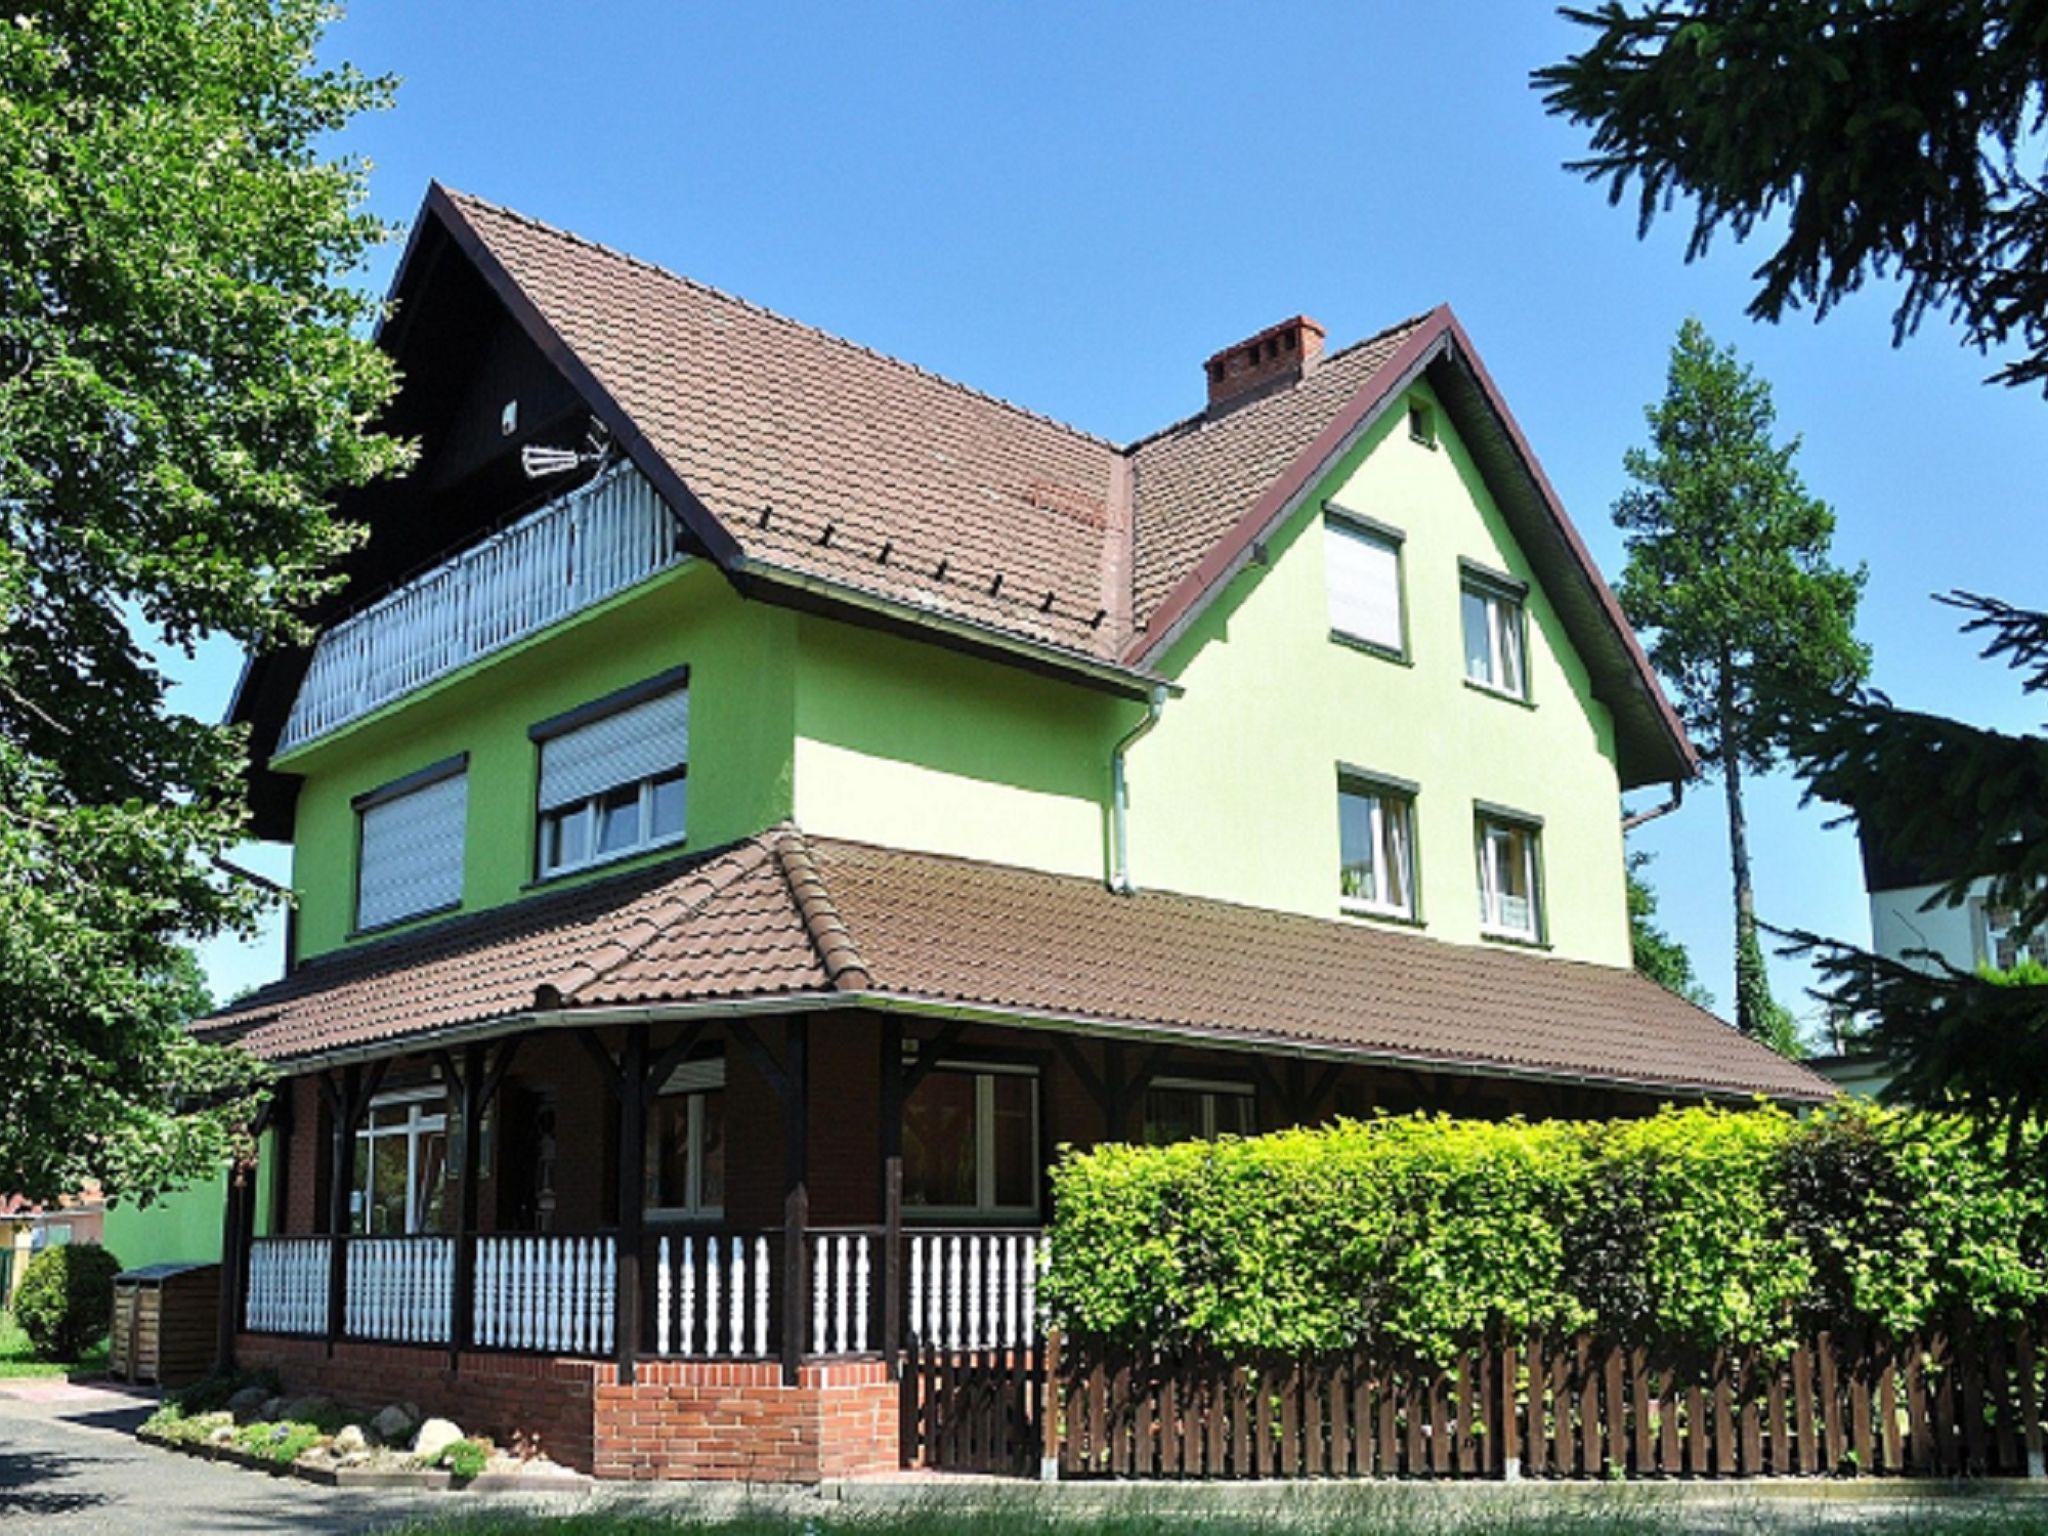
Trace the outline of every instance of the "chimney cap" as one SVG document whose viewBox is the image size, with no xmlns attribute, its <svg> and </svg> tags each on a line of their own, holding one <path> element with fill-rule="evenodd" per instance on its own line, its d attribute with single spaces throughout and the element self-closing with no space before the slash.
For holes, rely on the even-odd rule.
<svg viewBox="0 0 2048 1536">
<path fill-rule="evenodd" d="M 1227 360 L 1235 353 L 1253 348 L 1269 339 L 1279 339 L 1286 333 L 1293 333 L 1303 341 L 1311 334 L 1319 342 L 1327 336 L 1326 327 L 1308 314 L 1297 314 L 1273 324 L 1252 335 L 1220 349 L 1204 361 L 1209 364 Z"/>
</svg>

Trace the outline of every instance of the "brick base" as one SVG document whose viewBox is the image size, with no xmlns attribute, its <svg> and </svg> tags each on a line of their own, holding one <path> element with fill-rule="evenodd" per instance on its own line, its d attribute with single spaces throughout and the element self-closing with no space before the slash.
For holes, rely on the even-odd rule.
<svg viewBox="0 0 2048 1536">
<path fill-rule="evenodd" d="M 613 1363 L 516 1354 L 464 1353 L 451 1371 L 445 1350 L 341 1341 L 330 1356 L 323 1341 L 244 1334 L 237 1339 L 237 1360 L 245 1368 L 273 1368 L 291 1392 L 316 1392 L 363 1412 L 404 1400 L 514 1449 L 543 1452 L 559 1463 L 606 1478 L 736 1480 L 801 1483 L 893 1471 L 899 1467 L 899 1387 L 878 1360 L 804 1366 L 795 1386 L 784 1386 L 776 1363 L 642 1362 L 631 1385 L 621 1385 Z"/>
</svg>

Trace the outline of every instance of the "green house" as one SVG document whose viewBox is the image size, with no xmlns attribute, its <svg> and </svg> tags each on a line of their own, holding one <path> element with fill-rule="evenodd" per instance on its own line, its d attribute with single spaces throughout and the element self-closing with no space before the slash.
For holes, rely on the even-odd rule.
<svg viewBox="0 0 2048 1536">
<path fill-rule="evenodd" d="M 1631 971 L 1620 794 L 1691 777 L 1695 755 L 1623 618 L 1456 317 L 1442 307 L 1340 348 L 1300 315 L 1214 354 L 1191 415 L 1134 444 L 1108 441 L 488 203 L 433 187 L 416 225 L 381 338 L 405 373 L 393 424 L 422 444 L 418 468 L 349 502 L 370 532 L 308 650 L 252 657 L 232 711 L 254 734 L 256 827 L 295 850 L 287 974 L 205 1025 L 277 1064 L 267 1166 L 233 1193 L 224 1345 L 321 1391 L 406 1398 L 606 1475 L 820 1478 L 899 1464 L 898 1368 L 906 1350 L 1029 1350 L 1046 1167 L 1063 1144 L 1218 1136 L 1347 1114 L 1631 1115 L 1668 1100 L 1821 1099 L 1827 1086 Z"/>
</svg>

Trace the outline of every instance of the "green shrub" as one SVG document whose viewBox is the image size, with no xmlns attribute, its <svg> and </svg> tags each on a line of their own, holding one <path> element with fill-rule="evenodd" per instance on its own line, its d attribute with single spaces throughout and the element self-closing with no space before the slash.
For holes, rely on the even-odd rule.
<svg viewBox="0 0 2048 1536">
<path fill-rule="evenodd" d="M 30 1260 L 13 1302 L 14 1317 L 40 1359 L 62 1361 L 74 1360 L 108 1331 L 113 1297 L 112 1280 L 122 1267 L 112 1254 L 98 1245 L 66 1244 L 43 1249 Z"/>
<path fill-rule="evenodd" d="M 482 1474 L 487 1467 L 491 1453 L 490 1444 L 471 1438 L 464 1438 L 451 1443 L 443 1449 L 437 1459 L 437 1465 L 449 1471 L 456 1480 L 467 1482 Z"/>
<path fill-rule="evenodd" d="M 172 1394 L 171 1400 L 186 1414 L 204 1413 L 224 1408 L 230 1398 L 248 1386 L 261 1386 L 272 1397 L 282 1392 L 281 1380 L 275 1371 L 267 1367 L 252 1371 L 242 1371 L 211 1375 L 189 1384 Z"/>
<path fill-rule="evenodd" d="M 1799 1120 L 1778 1110 L 1668 1109 L 1648 1119 L 1605 1123 L 1468 1122 L 1416 1115 L 1153 1149 L 1113 1145 L 1063 1156 L 1054 1171 L 1054 1234 L 1042 1293 L 1057 1323 L 1083 1338 L 1212 1346 L 1228 1353 L 1337 1351 L 1368 1343 L 1447 1362 L 1460 1346 L 1497 1331 L 1590 1329 L 1625 1342 L 1706 1349 L 1724 1345 L 1779 1351 L 1813 1328 L 1865 1328 L 1900 1336 L 1961 1310 L 1981 1318 L 2019 1318 L 2048 1301 L 2048 1186 L 1959 1122 L 1844 1103 Z"/>
<path fill-rule="evenodd" d="M 236 1432 L 233 1444 L 245 1453 L 280 1466 L 288 1466 L 327 1437 L 318 1425 L 297 1421 L 285 1421 L 276 1423 L 250 1423 Z"/>
</svg>

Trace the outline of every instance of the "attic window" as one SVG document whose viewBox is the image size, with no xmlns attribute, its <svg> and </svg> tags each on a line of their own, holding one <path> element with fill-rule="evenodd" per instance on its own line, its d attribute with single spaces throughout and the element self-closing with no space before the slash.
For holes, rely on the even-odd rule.
<svg viewBox="0 0 2048 1536">
<path fill-rule="evenodd" d="M 1408 411 L 1409 432 L 1412 440 L 1425 446 L 1433 448 L 1438 446 L 1434 413 L 1429 404 L 1417 402 L 1410 405 Z"/>
</svg>

